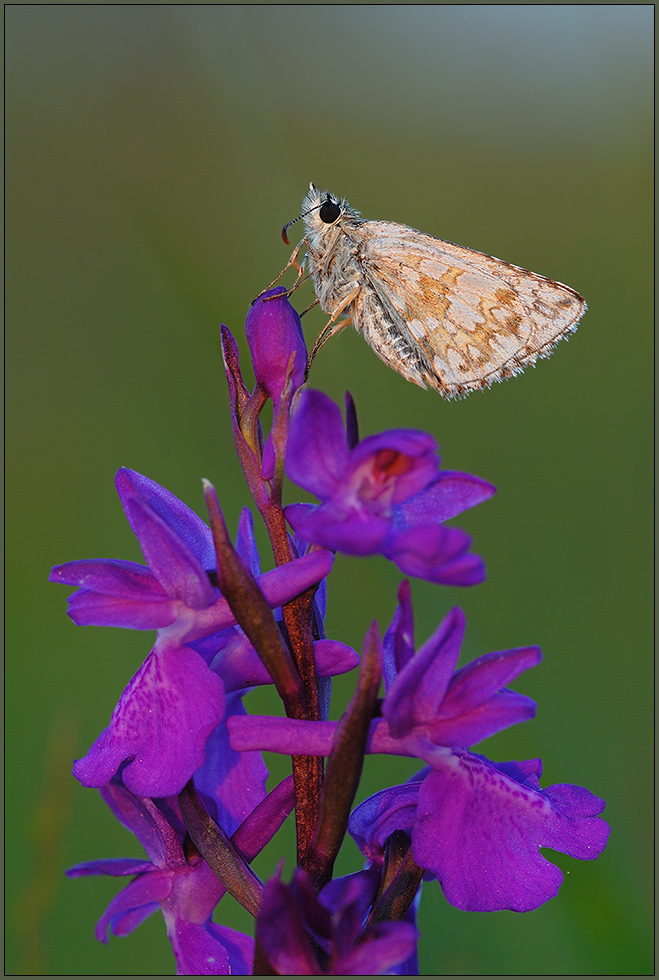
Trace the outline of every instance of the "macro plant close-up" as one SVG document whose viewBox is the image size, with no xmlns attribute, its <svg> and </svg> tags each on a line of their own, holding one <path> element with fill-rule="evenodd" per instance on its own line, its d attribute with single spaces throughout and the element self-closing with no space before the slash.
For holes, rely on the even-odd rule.
<svg viewBox="0 0 659 980">
<path fill-rule="evenodd" d="M 484 564 L 464 532 L 443 523 L 493 496 L 494 486 L 468 473 L 442 470 L 433 438 L 422 431 L 400 428 L 359 439 L 356 403 L 347 395 L 345 427 L 338 406 L 321 392 L 304 385 L 307 361 L 301 323 L 282 286 L 255 299 L 245 325 L 256 385 L 251 392 L 243 380 L 235 339 L 223 326 L 222 339 L 235 445 L 253 502 L 266 526 L 276 567 L 263 573 L 249 507 L 244 508 L 234 546 L 214 486 L 204 483 L 210 527 L 168 491 L 132 470 L 117 472 L 117 491 L 146 563 L 97 559 L 70 562 L 52 569 L 51 580 L 78 587 L 69 600 L 69 615 L 76 624 L 157 630 L 156 644 L 121 696 L 108 725 L 72 770 L 84 787 L 96 788 L 115 815 L 142 842 L 149 860 L 101 859 L 74 865 L 68 875 L 132 876 L 98 921 L 96 937 L 124 936 L 161 908 L 180 974 L 331 975 L 418 974 L 416 913 L 423 879 L 437 880 L 450 904 L 465 911 L 530 911 L 557 895 L 564 875 L 538 851 L 544 846 L 584 860 L 600 856 L 610 829 L 600 815 L 606 803 L 587 789 L 567 783 L 540 788 L 541 760 L 493 762 L 469 749 L 486 737 L 535 715 L 535 703 L 506 685 L 542 659 L 537 646 L 488 653 L 455 670 L 467 622 L 461 608 L 455 607 L 416 650 L 410 581 L 401 581 L 398 607 L 383 637 L 373 621 L 360 653 L 325 636 L 324 621 L 335 553 L 382 554 L 404 571 L 439 585 L 473 586 L 485 579 Z M 395 754 L 425 763 L 404 785 L 384 786 L 353 809 L 366 753 Z M 289 885 L 282 877 L 285 860 L 264 883 L 249 864 L 294 810 L 297 864 Z M 227 891 L 255 919 L 254 936 L 226 928 L 211 917 Z M 274 684 L 286 716 L 252 715 L 242 700 L 256 684 Z M 338 721 L 329 721 L 332 676 L 353 672 L 354 693 Z M 292 774 L 267 793 L 263 749 L 291 756 Z M 352 873 L 334 877 L 335 862 L 347 830 L 364 856 Z M 321 504 L 281 504 L 284 470 L 291 481 L 316 494 Z M 259 418 L 272 400 L 272 427 L 265 433 Z"/>
<path fill-rule="evenodd" d="M 8 974 L 349 975 L 651 974 L 652 914 L 648 874 L 651 632 L 648 546 L 650 290 L 648 200 L 648 7 L 317 7 L 265 6 L 15 7 L 8 9 L 8 402 L 11 407 L 8 528 L 8 787 Z M 343 39 L 331 72 L 300 93 L 299 83 L 328 51 L 327 38 Z M 632 229 L 639 239 L 634 256 L 611 251 Z M 453 83 L 463 57 L 472 59 L 462 89 Z"/>
</svg>

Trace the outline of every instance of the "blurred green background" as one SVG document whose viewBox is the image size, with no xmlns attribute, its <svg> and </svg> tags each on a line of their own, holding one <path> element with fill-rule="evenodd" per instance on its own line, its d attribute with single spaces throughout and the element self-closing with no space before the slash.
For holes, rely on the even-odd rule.
<svg viewBox="0 0 659 980">
<path fill-rule="evenodd" d="M 7 611 L 7 896 L 10 973 L 102 974 L 174 973 L 160 914 L 104 948 L 93 937 L 94 923 L 120 886 L 110 879 L 67 881 L 62 870 L 81 860 L 143 853 L 94 792 L 77 785 L 69 770 L 107 722 L 120 693 L 150 648 L 149 634 L 74 627 L 65 615 L 65 590 L 46 582 L 51 565 L 86 556 L 142 559 L 113 490 L 114 471 L 125 464 L 159 481 L 202 513 L 201 476 L 213 480 L 233 528 L 246 499 L 244 480 L 234 455 L 218 341 L 221 320 L 240 338 L 248 304 L 289 259 L 278 232 L 298 211 L 309 180 L 348 198 L 366 217 L 391 219 L 495 255 L 573 286 L 586 297 L 590 308 L 576 336 L 519 378 L 452 404 L 408 384 L 386 368 L 352 330 L 323 348 L 310 380 L 337 400 L 353 391 L 363 435 L 396 425 L 423 428 L 438 438 L 445 467 L 476 473 L 499 487 L 495 499 L 458 519 L 489 566 L 487 583 L 462 592 L 413 582 L 418 639 L 423 641 L 450 607 L 460 602 L 469 620 L 462 661 L 492 650 L 538 642 L 545 661 L 515 686 L 538 700 L 537 719 L 493 738 L 479 749 L 494 759 L 543 757 L 546 784 L 573 781 L 605 798 L 612 831 L 608 850 L 593 864 L 552 855 L 567 876 L 558 898 L 532 914 L 466 914 L 449 907 L 435 882 L 425 887 L 421 916 L 421 974 L 652 974 L 651 772 L 652 768 L 651 492 L 652 378 L 652 5 L 461 6 L 17 5 L 7 6 Z M 338 558 L 330 583 L 327 633 L 359 648 L 370 620 L 388 625 L 400 576 L 385 560 Z M 412 760 L 367 759 L 362 796 L 415 771 Z M 309 344 L 326 320 L 316 309 L 303 320 Z M 249 925 L 227 898 L 221 920 L 239 928 Z M 273 711 L 272 691 L 253 695 L 248 708 Z M 258 867 L 269 876 L 282 850 L 278 840 Z M 349 842 L 338 870 L 355 870 L 361 862 Z M 294 298 L 299 310 L 312 301 L 308 286 Z M 335 685 L 339 713 L 349 687 Z"/>
</svg>

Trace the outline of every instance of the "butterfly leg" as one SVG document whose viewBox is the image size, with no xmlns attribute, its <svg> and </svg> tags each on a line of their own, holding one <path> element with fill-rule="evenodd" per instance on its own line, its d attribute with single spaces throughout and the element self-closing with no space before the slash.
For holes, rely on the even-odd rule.
<svg viewBox="0 0 659 980">
<path fill-rule="evenodd" d="M 308 358 L 305 378 L 308 376 L 311 365 L 316 355 L 322 346 L 332 337 L 337 335 L 353 321 L 351 315 L 337 322 L 337 319 L 355 299 L 360 290 L 360 286 L 356 284 L 354 289 L 347 295 L 333 312 L 329 320 L 321 332 L 316 341 Z"/>
<path fill-rule="evenodd" d="M 309 278 L 309 275 L 303 278 L 304 274 L 304 265 L 297 262 L 297 257 L 302 246 L 306 244 L 306 239 L 302 239 L 295 248 L 289 260 L 285 266 L 275 279 L 263 290 L 255 298 L 252 303 L 256 302 L 264 293 L 273 288 L 291 266 L 294 266 L 298 274 L 295 282 L 292 288 L 286 292 L 289 296 L 305 279 Z"/>
<path fill-rule="evenodd" d="M 318 305 L 320 301 L 319 301 L 317 297 L 311 304 L 302 311 L 299 315 L 301 317 L 303 316 L 317 305 Z"/>
</svg>

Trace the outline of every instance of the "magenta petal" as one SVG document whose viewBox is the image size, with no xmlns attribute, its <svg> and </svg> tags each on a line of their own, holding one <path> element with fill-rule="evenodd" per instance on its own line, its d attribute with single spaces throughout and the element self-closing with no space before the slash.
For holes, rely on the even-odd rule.
<svg viewBox="0 0 659 980">
<path fill-rule="evenodd" d="M 240 752 L 258 749 L 293 755 L 310 755 L 319 756 L 328 755 L 331 750 L 333 736 L 336 729 L 336 722 L 308 721 L 265 716 L 253 716 L 243 717 L 234 714 L 227 719 L 231 747 Z"/>
<path fill-rule="evenodd" d="M 381 550 L 389 528 L 387 520 L 363 510 L 354 511 L 343 507 L 341 503 L 330 503 L 325 505 L 297 504 L 288 505 L 284 509 L 286 519 L 301 539 L 311 541 L 326 548 L 358 556 L 370 555 Z"/>
<path fill-rule="evenodd" d="M 209 935 L 217 940 L 226 950 L 229 958 L 230 974 L 238 976 L 251 975 L 254 956 L 254 941 L 252 937 L 210 920 L 205 927 Z M 195 971 L 190 971 L 189 975 L 194 975 Z"/>
<path fill-rule="evenodd" d="M 391 503 L 396 504 L 420 493 L 437 477 L 439 464 L 438 447 L 433 437 L 423 431 L 406 429 L 393 429 L 367 437 L 360 442 L 351 453 L 349 468 L 343 480 L 351 480 L 353 474 L 366 464 L 372 476 L 380 475 L 385 476 L 390 465 L 401 468 L 395 479 L 395 485 Z"/>
<path fill-rule="evenodd" d="M 385 842 L 395 830 L 404 830 L 410 834 L 415 822 L 421 779 L 401 785 L 394 786 L 378 792 L 361 803 L 353 811 L 349 819 L 348 830 L 363 854 L 370 860 L 376 863 L 382 863 Z"/>
<path fill-rule="evenodd" d="M 126 787 L 138 796 L 157 797 L 176 795 L 203 762 L 205 741 L 224 715 L 224 690 L 221 680 L 207 666 L 201 657 L 189 648 L 175 645 L 161 647 L 157 645 L 127 687 L 113 713 L 109 726 L 96 740 L 85 757 L 75 763 L 73 774 L 86 786 L 103 787 L 124 764 L 122 775 Z"/>
<path fill-rule="evenodd" d="M 223 944 L 202 925 L 188 921 L 183 917 L 165 913 L 167 932 L 175 956 L 177 967 L 177 975 L 228 975 L 232 972 L 228 953 Z"/>
<path fill-rule="evenodd" d="M 358 666 L 360 659 L 355 650 L 340 641 L 327 639 L 314 642 L 314 650 L 318 677 L 328 677 L 338 675 L 349 671 Z"/>
<path fill-rule="evenodd" d="M 554 784 L 543 791 L 557 808 L 574 818 L 595 816 L 602 812 L 605 807 L 605 801 L 596 796 L 586 789 L 572 784 Z M 593 853 L 592 842 L 585 839 L 580 846 L 572 836 L 570 845 L 571 849 L 564 852 L 580 859 L 591 859 L 598 855 Z M 497 767 L 506 773 L 506 764 L 499 763 Z M 604 821 L 597 821 L 600 828 Z M 560 849 L 555 842 L 551 846 Z"/>
<path fill-rule="evenodd" d="M 345 432 L 339 408 L 322 392 L 311 389 L 302 391 L 298 397 L 295 412 L 291 419 L 286 457 L 286 473 L 291 480 L 322 499 L 330 497 L 344 475 L 349 456 Z"/>
<path fill-rule="evenodd" d="M 49 577 L 51 581 L 80 586 L 78 590 L 68 598 L 68 614 L 77 625 L 97 625 L 139 629 L 150 629 L 170 625 L 177 616 L 177 608 L 149 569 L 132 562 L 117 560 L 94 559 L 70 562 L 53 568 Z"/>
<path fill-rule="evenodd" d="M 266 884 L 256 925 L 256 934 L 257 940 L 278 975 L 316 975 L 320 974 L 300 909 L 295 901 L 291 890 L 276 876 Z"/>
<path fill-rule="evenodd" d="M 484 573 L 482 560 L 476 556 L 466 554 L 470 541 L 469 536 L 460 529 L 439 526 L 418 526 L 392 532 L 383 550 L 385 555 L 397 564 L 402 572 L 439 584 L 470 585 L 482 580 Z"/>
<path fill-rule="evenodd" d="M 331 569 L 334 558 L 333 554 L 326 550 L 312 552 L 263 574 L 257 582 L 269 604 L 273 609 L 289 601 L 326 576 Z M 236 621 L 227 601 L 221 597 L 207 609 L 198 611 L 194 621 L 185 632 L 185 639 L 188 643 L 235 625 Z"/>
<path fill-rule="evenodd" d="M 254 533 L 254 527 L 252 514 L 248 507 L 244 507 L 239 520 L 235 545 L 236 550 L 256 579 L 261 575 L 260 560 Z M 215 568 L 215 560 L 212 567 Z"/>
<path fill-rule="evenodd" d="M 337 964 L 337 973 L 350 976 L 388 975 L 393 967 L 408 959 L 415 951 L 419 934 L 414 926 L 405 922 L 385 922 L 369 927 L 361 940 L 347 955 L 343 956 Z"/>
<path fill-rule="evenodd" d="M 120 937 L 124 937 L 128 935 L 141 925 L 146 919 L 160 908 L 159 903 L 148 903 L 128 910 L 115 916 L 111 921 L 110 930 L 112 934 Z M 101 930 L 100 923 L 97 923 L 95 934 L 96 938 L 103 942 L 107 942 L 106 936 L 100 934 Z"/>
<path fill-rule="evenodd" d="M 259 585 L 270 606 L 274 608 L 289 601 L 329 574 L 334 558 L 333 554 L 327 550 L 321 550 L 312 552 L 263 574 L 259 580 Z"/>
<path fill-rule="evenodd" d="M 227 695 L 226 714 L 207 740 L 205 748 L 205 761 L 195 774 L 195 784 L 198 790 L 213 800 L 217 809 L 213 816 L 228 835 L 232 834 L 248 815 L 266 796 L 265 784 L 268 772 L 260 752 L 254 751 L 238 753 L 230 747 L 226 724 L 229 716 L 245 717 L 246 712 L 238 694 Z"/>
<path fill-rule="evenodd" d="M 212 603 L 215 593 L 206 572 L 193 553 L 169 525 L 138 498 L 126 500 L 125 509 L 137 536 L 149 567 L 167 594 L 194 609 L 204 609 Z"/>
<path fill-rule="evenodd" d="M 237 630 L 213 660 L 210 667 L 222 678 L 227 692 L 249 689 L 255 686 L 273 683 L 271 677 L 256 651 L 242 631 Z M 313 643 L 318 677 L 328 677 L 344 673 L 355 668 L 359 663 L 359 655 L 350 647 L 339 641 L 325 639 Z"/>
<path fill-rule="evenodd" d="M 494 486 L 481 478 L 460 472 L 448 471 L 441 471 L 438 480 L 422 492 L 401 504 L 401 510 L 404 521 L 409 525 L 438 523 L 443 522 L 490 498 L 497 490 Z"/>
<path fill-rule="evenodd" d="M 210 529 L 199 516 L 173 494 L 152 480 L 128 468 L 121 468 L 116 475 L 115 482 L 118 493 L 125 510 L 127 501 L 138 499 L 162 519 L 188 548 L 204 569 L 211 569 L 215 567 L 215 554 Z M 135 534 L 139 538 L 138 527 L 133 525 L 132 519 L 127 511 L 127 517 Z"/>
<path fill-rule="evenodd" d="M 141 565 L 129 561 L 104 559 L 92 559 L 68 562 L 53 568 L 49 577 L 50 581 L 77 586 L 87 591 L 92 591 L 123 598 L 137 599 L 142 598 L 146 601 L 154 599 L 167 599 L 168 597 L 150 570 Z"/>
<path fill-rule="evenodd" d="M 252 861 L 272 838 L 294 807 L 295 799 L 293 781 L 293 776 L 289 775 L 270 792 L 247 817 L 237 830 L 233 838 L 235 844 L 247 861 Z"/>
<path fill-rule="evenodd" d="M 461 716 L 444 718 L 442 712 L 438 720 L 427 725 L 427 733 L 435 745 L 461 747 L 472 746 L 498 732 L 534 717 L 537 705 L 530 697 L 505 689 L 491 696 L 487 701 Z"/>
<path fill-rule="evenodd" d="M 152 871 L 136 879 L 119 892 L 110 903 L 97 924 L 95 932 L 96 938 L 103 942 L 107 941 L 107 932 L 108 926 L 113 935 L 124 936 L 130 933 L 170 895 L 174 882 L 174 872 L 167 871 Z"/>
<path fill-rule="evenodd" d="M 342 877 L 334 878 L 324 886 L 319 894 L 319 899 L 323 907 L 334 916 L 337 912 L 341 912 L 346 905 L 357 911 L 359 920 L 363 920 L 363 916 L 367 913 L 377 894 L 380 881 L 380 872 L 378 868 L 369 867 Z M 346 931 L 341 929 L 342 937 Z M 358 888 L 355 891 L 355 882 Z"/>
<path fill-rule="evenodd" d="M 67 877 L 74 878 L 98 875 L 105 875 L 117 877 L 131 876 L 153 870 L 153 864 L 149 861 L 126 858 L 109 858 L 79 863 L 66 870 Z"/>
<path fill-rule="evenodd" d="M 608 825 L 596 815 L 582 816 L 583 808 L 590 813 L 602 810 L 603 802 L 577 786 L 564 795 L 562 786 L 553 799 L 551 786 L 546 792 L 533 787 L 533 778 L 520 782 L 486 759 L 465 751 L 447 753 L 433 762 L 434 768 L 420 787 L 416 826 L 412 836 L 415 861 L 436 874 L 450 903 L 463 910 L 488 911 L 507 909 L 521 912 L 536 908 L 557 893 L 563 878 L 561 871 L 539 854 L 539 847 L 546 846 L 577 856 L 596 857 L 604 847 L 608 836 Z M 507 766 L 509 772 L 514 771 L 514 763 Z"/>
<path fill-rule="evenodd" d="M 274 477 L 277 460 L 272 431 L 267 436 L 265 441 L 261 465 L 261 475 L 264 480 L 270 480 Z"/>
<path fill-rule="evenodd" d="M 100 795 L 118 820 L 132 833 L 136 836 L 144 848 L 152 863 L 158 867 L 179 867 L 185 864 L 184 854 L 178 837 L 175 830 L 162 813 L 150 800 L 137 797 L 124 785 L 120 778 L 116 778 L 100 788 Z"/>
<path fill-rule="evenodd" d="M 166 597 L 149 601 L 126 599 L 83 590 L 79 590 L 68 599 L 68 614 L 74 623 L 81 626 L 92 625 L 125 628 L 142 630 L 153 629 L 169 626 L 176 620 L 180 607 L 177 602 Z"/>
<path fill-rule="evenodd" d="M 267 669 L 258 655 L 255 649 L 240 628 L 236 627 L 229 639 L 215 656 L 210 665 L 212 670 L 220 676 L 224 684 L 226 692 L 244 691 L 260 685 L 272 684 L 272 679 Z"/>
<path fill-rule="evenodd" d="M 294 355 L 292 379 L 293 388 L 297 389 L 303 384 L 307 361 L 307 352 L 299 316 L 288 300 L 286 287 L 276 287 L 263 294 L 251 306 L 246 318 L 245 332 L 251 355 L 256 379 L 265 389 L 274 402 L 279 399 L 285 386 L 289 360 Z"/>
<path fill-rule="evenodd" d="M 447 563 L 434 574 L 425 575 L 426 580 L 439 584 L 465 587 L 477 584 L 485 580 L 485 566 L 483 560 L 478 556 L 469 553 L 465 553 Z"/>
<path fill-rule="evenodd" d="M 461 610 L 456 607 L 447 616 L 436 631 L 406 664 L 390 687 L 382 706 L 382 712 L 388 723 L 392 736 L 401 738 L 418 725 L 428 724 L 436 719 L 457 662 L 465 629 L 465 618 Z"/>
<path fill-rule="evenodd" d="M 383 638 L 383 675 L 386 692 L 391 687 L 397 675 L 403 668 L 414 653 L 414 618 L 411 600 L 411 592 L 408 579 L 402 581 L 398 591 L 399 604 L 394 614 L 392 621 Z"/>
<path fill-rule="evenodd" d="M 452 679 L 441 710 L 441 719 L 467 714 L 486 702 L 492 695 L 506 686 L 520 674 L 543 660 L 539 647 L 528 647 L 486 654 L 471 662 L 456 673 Z"/>
</svg>

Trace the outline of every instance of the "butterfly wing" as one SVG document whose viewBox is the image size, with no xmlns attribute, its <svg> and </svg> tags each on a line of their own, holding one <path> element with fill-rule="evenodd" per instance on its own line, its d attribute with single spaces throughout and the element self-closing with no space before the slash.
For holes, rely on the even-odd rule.
<svg viewBox="0 0 659 980">
<path fill-rule="evenodd" d="M 580 295 L 568 287 L 488 255 L 428 236 L 414 229 L 391 222 L 367 221 L 362 226 L 363 238 L 360 249 L 360 262 L 364 286 L 351 311 L 356 327 L 384 361 L 414 383 L 435 388 L 446 397 L 462 396 L 515 374 L 540 357 L 548 356 L 557 342 L 575 329 L 587 305 Z"/>
</svg>

